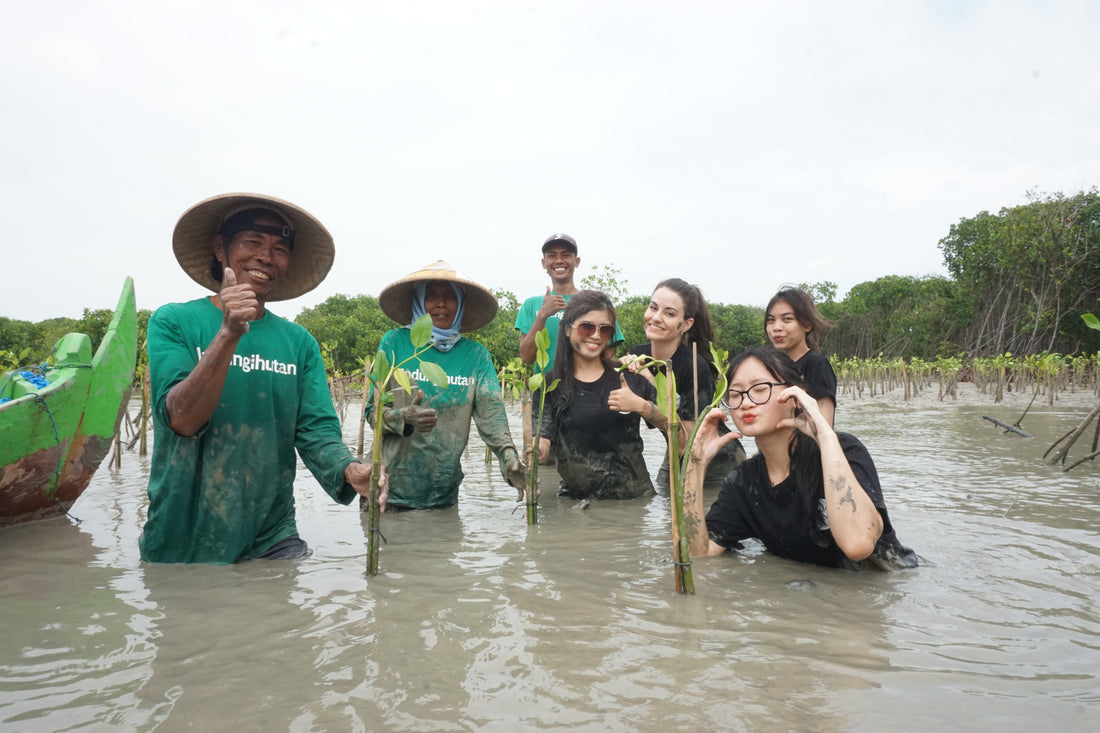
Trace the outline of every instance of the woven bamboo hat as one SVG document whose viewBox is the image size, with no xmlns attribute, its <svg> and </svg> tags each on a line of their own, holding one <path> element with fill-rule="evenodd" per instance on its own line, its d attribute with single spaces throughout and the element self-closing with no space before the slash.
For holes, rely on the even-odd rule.
<svg viewBox="0 0 1100 733">
<path fill-rule="evenodd" d="M 221 225 L 227 217 L 250 208 L 270 209 L 288 223 L 293 232 L 294 245 L 288 269 L 268 296 L 266 301 L 278 301 L 292 299 L 312 290 L 324 280 L 332 266 L 335 255 L 333 237 L 318 219 L 303 209 L 289 202 L 268 195 L 249 193 L 228 193 L 209 198 L 196 204 L 183 213 L 175 227 L 173 237 L 173 251 L 183 270 L 195 281 L 204 287 L 215 292 L 220 291 L 221 283 L 215 279 L 211 271 L 214 241 Z"/>
<path fill-rule="evenodd" d="M 453 266 L 442 260 L 438 260 L 386 286 L 381 292 L 378 299 L 380 307 L 389 318 L 402 325 L 411 324 L 414 287 L 419 283 L 433 280 L 456 283 L 462 287 L 465 294 L 465 310 L 460 327 L 460 332 L 468 332 L 476 330 L 490 323 L 495 316 L 498 309 L 497 300 L 489 290 L 458 273 Z"/>
</svg>

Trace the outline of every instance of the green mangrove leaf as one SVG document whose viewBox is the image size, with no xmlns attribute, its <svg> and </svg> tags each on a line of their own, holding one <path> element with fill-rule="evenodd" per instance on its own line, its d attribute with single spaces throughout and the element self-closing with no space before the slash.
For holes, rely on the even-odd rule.
<svg viewBox="0 0 1100 733">
<path fill-rule="evenodd" d="M 409 378 L 408 373 L 405 369 L 399 368 L 394 371 L 394 378 L 407 394 L 411 394 L 412 390 Z"/>
<path fill-rule="evenodd" d="M 546 390 L 546 392 L 551 392 L 555 390 L 559 383 L 561 379 L 555 379 L 549 386 Z"/>
<path fill-rule="evenodd" d="M 419 361 L 421 372 L 436 386 L 445 390 L 448 386 L 448 381 L 447 376 L 442 367 L 435 363 L 423 360 Z"/>
<path fill-rule="evenodd" d="M 667 412 L 667 379 L 666 374 L 662 372 L 658 372 L 654 377 L 654 382 L 656 389 L 656 403 L 661 406 L 663 412 Z"/>
<path fill-rule="evenodd" d="M 1089 328 L 1095 330 L 1100 330 L 1100 320 L 1093 313 L 1084 313 L 1081 317 Z"/>
<path fill-rule="evenodd" d="M 416 349 L 420 349 L 428 344 L 432 334 L 432 321 L 430 315 L 425 314 L 414 322 L 410 330 L 410 337 L 412 344 Z"/>
<path fill-rule="evenodd" d="M 376 355 L 374 362 L 372 373 L 372 378 L 377 387 L 383 385 L 388 376 L 390 368 L 388 359 L 385 353 L 380 349 Z"/>
<path fill-rule="evenodd" d="M 545 378 L 541 372 L 531 376 L 529 380 L 529 387 L 532 392 L 538 391 L 543 385 Z"/>
<path fill-rule="evenodd" d="M 535 340 L 537 349 L 536 362 L 540 371 L 545 371 L 549 361 L 548 351 L 550 343 L 550 337 L 547 329 L 543 328 L 535 334 Z"/>
</svg>

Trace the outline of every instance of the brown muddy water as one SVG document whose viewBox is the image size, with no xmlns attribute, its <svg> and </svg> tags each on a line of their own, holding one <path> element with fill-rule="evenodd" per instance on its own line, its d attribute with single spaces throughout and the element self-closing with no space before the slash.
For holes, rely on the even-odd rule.
<svg viewBox="0 0 1100 733">
<path fill-rule="evenodd" d="M 1003 434 L 980 415 L 1016 419 L 1016 409 L 935 405 L 925 408 L 843 402 L 837 427 L 862 437 L 876 460 L 898 536 L 927 561 L 917 570 L 888 573 L 819 569 L 756 552 L 695 561 L 697 596 L 674 593 L 665 498 L 576 506 L 545 488 L 539 526 L 530 529 L 475 435 L 465 461 L 467 477 L 457 509 L 384 515 L 380 576 L 365 578 L 365 532 L 356 509 L 333 504 L 302 468 L 298 480 L 299 528 L 315 552 L 306 562 L 256 562 L 235 566 L 151 566 L 140 563 L 136 543 L 144 520 L 148 461 L 128 452 L 119 471 L 103 467 L 73 510 L 81 524 L 64 519 L 0 530 L 3 635 L 0 644 L 0 729 L 7 731 L 287 730 L 292 731 L 663 731 L 688 729 L 746 731 L 1013 730 L 1084 731 L 1100 729 L 1100 465 L 1062 474 L 1039 461 L 1045 446 L 1086 414 L 1086 407 L 1035 407 L 1025 423 L 1035 440 Z M 648 459 L 655 476 L 664 445 L 650 431 Z M 358 425 L 346 423 L 347 443 L 354 445 Z"/>
</svg>

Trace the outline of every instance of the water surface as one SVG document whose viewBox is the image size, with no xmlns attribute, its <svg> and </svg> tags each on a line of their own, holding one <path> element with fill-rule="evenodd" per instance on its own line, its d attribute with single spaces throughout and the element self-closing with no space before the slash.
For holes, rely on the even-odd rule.
<svg viewBox="0 0 1100 733">
<path fill-rule="evenodd" d="M 102 468 L 73 510 L 81 524 L 62 519 L 0 530 L 0 591 L 4 631 L 0 645 L 0 729 L 16 731 L 109 730 L 469 731 L 474 730 L 793 730 L 846 731 L 965 729 L 1088 731 L 1100 726 L 1100 465 L 1061 474 L 1039 460 L 1048 443 L 1083 418 L 1086 408 L 1035 408 L 1027 418 L 1032 441 L 1004 434 L 980 416 L 990 408 L 941 406 L 913 408 L 867 402 L 844 404 L 837 427 L 861 436 L 876 460 L 898 537 L 927 560 L 918 570 L 889 573 L 822 570 L 757 551 L 695 561 L 697 596 L 674 593 L 666 500 L 661 497 L 622 502 L 594 502 L 586 509 L 554 497 L 546 478 L 539 526 L 530 528 L 475 435 L 464 462 L 467 477 L 458 508 L 384 515 L 380 576 L 365 578 L 365 532 L 357 510 L 332 503 L 303 468 L 296 485 L 300 531 L 315 551 L 305 562 L 257 562 L 234 566 L 149 566 L 140 562 L 136 543 L 144 518 L 148 460 L 127 452 L 121 469 Z M 649 431 L 647 459 L 655 476 L 664 443 Z M 355 446 L 358 426 L 348 421 L 347 443 Z"/>
</svg>

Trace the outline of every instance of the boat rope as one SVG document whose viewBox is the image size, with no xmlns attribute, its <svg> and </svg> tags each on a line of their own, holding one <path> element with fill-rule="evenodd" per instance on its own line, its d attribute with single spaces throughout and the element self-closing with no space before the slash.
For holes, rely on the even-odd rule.
<svg viewBox="0 0 1100 733">
<path fill-rule="evenodd" d="M 56 492 L 59 485 L 60 475 L 64 460 L 64 452 L 60 450 L 61 444 L 60 436 L 56 421 L 45 399 L 41 395 L 34 393 L 35 400 L 41 404 L 51 422 L 53 428 L 55 440 L 55 445 L 59 450 L 57 466 L 55 468 L 52 486 L 47 489 L 47 493 L 50 494 L 53 499 L 63 513 L 77 524 L 81 523 L 81 520 L 70 513 L 57 497 Z"/>
<path fill-rule="evenodd" d="M 68 517 L 77 524 L 81 523 L 80 519 L 71 514 L 58 498 L 56 493 L 60 483 L 60 475 L 64 462 L 65 455 L 61 449 L 62 443 L 56 419 L 44 397 L 36 391 L 29 393 L 41 406 L 50 420 L 54 435 L 55 446 L 58 450 L 58 458 L 51 484 L 46 490 L 64 515 Z M 26 370 L 10 372 L 4 382 L 0 386 L 0 393 L 14 377 L 18 377 L 29 383 L 37 390 L 48 387 L 50 383 L 45 376 L 49 371 L 64 368 L 91 368 L 92 364 L 76 363 L 64 363 L 51 366 L 44 363 L 39 366 L 33 366 Z M 2 398 L 0 403 L 8 401 L 9 398 Z"/>
<path fill-rule="evenodd" d="M 46 490 L 64 515 L 77 524 L 81 523 L 80 519 L 71 514 L 58 498 L 56 493 L 60 483 L 60 475 L 64 462 L 65 455 L 61 449 L 62 443 L 56 420 L 45 398 L 36 391 L 29 393 L 42 407 L 50 420 L 55 440 L 55 446 L 58 450 L 58 460 L 54 472 L 52 483 Z M 46 373 L 66 368 L 93 368 L 91 363 L 81 363 L 63 362 L 52 366 L 47 363 L 43 363 L 39 366 L 32 366 L 26 370 L 16 370 L 9 373 L 4 381 L 0 386 L 0 394 L 12 379 L 18 377 L 29 383 L 38 391 L 51 385 L 46 378 Z M 7 402 L 11 398 L 0 398 L 0 404 Z"/>
<path fill-rule="evenodd" d="M 11 381 L 17 377 L 22 379 L 38 390 L 48 387 L 51 383 L 46 379 L 46 375 L 49 371 L 53 371 L 63 368 L 92 368 L 92 364 L 78 363 L 63 363 L 52 366 L 44 362 L 39 366 L 32 366 L 24 370 L 14 370 L 8 373 L 0 387 L 0 395 Z M 0 397 L 0 404 L 10 401 L 11 398 Z"/>
<path fill-rule="evenodd" d="M 50 495 L 65 516 L 80 524 L 80 519 L 72 515 L 57 497 L 57 486 L 62 482 L 62 467 L 65 463 L 65 453 L 61 450 L 62 442 L 61 432 L 57 428 L 57 421 L 42 395 L 34 393 L 34 400 L 41 405 L 50 419 L 50 423 L 54 428 L 54 445 L 57 449 L 57 466 L 54 470 L 54 484 L 45 491 Z"/>
</svg>

